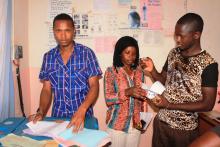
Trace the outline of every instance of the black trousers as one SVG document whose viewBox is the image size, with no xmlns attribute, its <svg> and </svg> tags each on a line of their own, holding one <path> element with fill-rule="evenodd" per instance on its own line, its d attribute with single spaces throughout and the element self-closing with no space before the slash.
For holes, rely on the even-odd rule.
<svg viewBox="0 0 220 147">
<path fill-rule="evenodd" d="M 158 119 L 158 117 L 157 115 L 154 119 L 153 126 L 153 132 L 152 147 L 186 147 L 195 139 L 199 136 L 199 130 L 197 126 L 197 129 L 188 131 L 175 129 L 171 128 L 168 124 Z"/>
</svg>

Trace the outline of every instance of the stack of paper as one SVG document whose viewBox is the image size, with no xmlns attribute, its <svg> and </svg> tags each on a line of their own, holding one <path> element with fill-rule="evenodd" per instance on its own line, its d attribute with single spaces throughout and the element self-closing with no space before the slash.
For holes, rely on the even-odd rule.
<svg viewBox="0 0 220 147">
<path fill-rule="evenodd" d="M 58 142 L 58 143 L 63 145 L 64 146 L 68 146 L 77 145 L 81 147 L 93 147 L 102 146 L 110 142 L 110 136 L 105 132 L 100 130 L 96 130 L 88 129 L 84 128 L 83 130 L 78 132 L 79 133 L 74 133 L 72 132 L 72 128 L 66 129 L 67 124 L 68 126 L 69 121 L 65 121 L 61 123 L 59 123 L 48 121 L 40 121 L 35 124 L 32 122 L 27 123 L 27 127 L 28 125 L 29 129 L 24 130 L 24 133 L 31 134 L 29 135 L 46 136 L 51 137 Z"/>
<path fill-rule="evenodd" d="M 32 122 L 27 123 L 26 125 L 27 125 L 29 129 L 27 129 L 23 130 L 24 133 L 37 136 L 42 136 L 53 137 L 51 138 L 55 137 L 62 132 L 66 130 L 66 128 L 69 123 L 69 121 L 63 121 L 62 123 L 58 123 L 53 121 L 39 121 L 35 124 Z"/>
</svg>

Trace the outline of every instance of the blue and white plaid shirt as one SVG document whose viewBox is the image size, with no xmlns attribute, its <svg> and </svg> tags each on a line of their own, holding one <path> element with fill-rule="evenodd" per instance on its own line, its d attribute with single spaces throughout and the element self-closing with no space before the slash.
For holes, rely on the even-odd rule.
<svg viewBox="0 0 220 147">
<path fill-rule="evenodd" d="M 74 49 L 73 53 L 68 61 L 66 65 L 64 65 L 58 46 L 52 49 L 44 55 L 43 62 L 39 76 L 40 80 L 49 80 L 51 84 L 54 97 L 53 107 L 52 112 L 52 117 L 71 117 L 77 111 L 79 107 L 83 102 L 89 90 L 89 86 L 88 79 L 93 76 L 98 76 L 102 75 L 102 72 L 95 55 L 93 51 L 89 48 L 80 44 L 76 43 L 74 45 Z M 93 116 L 93 111 L 91 107 L 87 110 L 86 116 Z"/>
</svg>

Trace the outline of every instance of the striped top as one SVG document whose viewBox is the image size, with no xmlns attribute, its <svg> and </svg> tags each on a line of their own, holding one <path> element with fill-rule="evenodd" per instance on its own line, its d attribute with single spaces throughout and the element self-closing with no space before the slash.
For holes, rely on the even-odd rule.
<svg viewBox="0 0 220 147">
<path fill-rule="evenodd" d="M 132 98 L 134 97 L 129 97 L 125 95 L 125 89 L 132 87 L 135 85 L 140 85 L 142 82 L 144 78 L 143 73 L 141 70 L 137 69 L 133 71 L 132 76 L 128 76 L 124 70 L 123 68 L 117 68 L 117 72 L 114 67 L 108 67 L 105 73 L 104 80 L 104 91 L 106 103 L 108 108 L 107 112 L 106 123 L 107 123 L 109 128 L 126 132 L 128 132 L 130 121 L 133 121 L 133 127 L 135 128 L 140 125 L 140 113 L 142 110 L 142 101 Z"/>
<path fill-rule="evenodd" d="M 93 51 L 89 48 L 80 44 L 76 43 L 74 45 L 74 50 L 68 61 L 66 65 L 64 65 L 62 58 L 60 53 L 59 46 L 52 49 L 44 55 L 43 61 L 41 69 L 39 76 L 40 80 L 49 80 L 51 84 L 53 95 L 54 93 L 54 99 L 52 111 L 52 117 L 71 117 L 77 111 L 79 107 L 83 102 L 89 90 L 89 86 L 88 79 L 93 76 L 99 76 L 103 73 L 100 68 L 96 57 Z M 93 116 L 93 111 L 91 106 L 87 111 L 86 116 Z"/>
</svg>

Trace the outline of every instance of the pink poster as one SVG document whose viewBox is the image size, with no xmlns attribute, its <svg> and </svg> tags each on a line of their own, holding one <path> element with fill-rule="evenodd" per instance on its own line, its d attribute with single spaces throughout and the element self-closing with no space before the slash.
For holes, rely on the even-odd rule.
<svg viewBox="0 0 220 147">
<path fill-rule="evenodd" d="M 115 44 L 117 40 L 116 37 L 96 37 L 95 42 L 95 49 L 97 53 L 113 53 Z"/>
<path fill-rule="evenodd" d="M 162 0 L 140 0 L 140 11 L 141 23 L 142 27 L 145 27 L 149 29 L 156 30 L 161 30 L 162 28 Z"/>
</svg>

